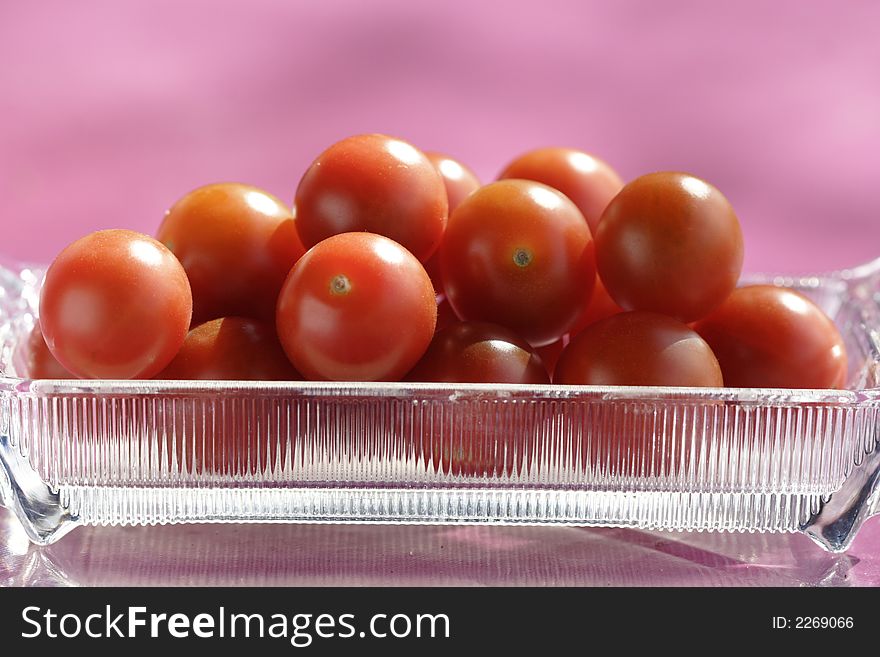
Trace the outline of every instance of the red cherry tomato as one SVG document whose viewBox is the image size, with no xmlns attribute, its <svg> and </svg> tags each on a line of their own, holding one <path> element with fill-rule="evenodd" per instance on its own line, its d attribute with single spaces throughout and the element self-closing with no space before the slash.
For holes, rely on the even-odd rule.
<svg viewBox="0 0 880 657">
<path fill-rule="evenodd" d="M 500 174 L 499 179 L 517 178 L 538 181 L 550 186 L 564 194 L 575 203 L 589 224 L 591 231 L 595 236 L 600 218 L 607 205 L 623 186 L 621 178 L 607 163 L 592 155 L 575 149 L 550 147 L 537 149 L 522 155 L 509 164 Z"/>
<path fill-rule="evenodd" d="M 685 325 L 669 317 L 647 312 L 627 312 L 618 314 L 589 326 L 573 339 L 560 356 L 553 378 L 554 383 L 568 385 L 686 386 L 706 387 L 719 387 L 723 385 L 721 369 L 709 346 L 698 334 Z"/>
<path fill-rule="evenodd" d="M 448 211 L 446 192 L 440 175 L 425 155 L 407 142 L 381 134 L 370 134 L 350 137 L 335 144 L 323 152 L 313 163 L 300 181 L 296 194 L 297 228 L 305 246 L 310 247 L 331 236 L 341 233 L 363 231 L 384 235 L 404 246 L 422 262 L 426 262 L 439 245 L 446 224 Z"/>
<path fill-rule="evenodd" d="M 460 320 L 455 314 L 445 295 L 439 295 L 437 305 L 437 321 L 435 330 L 435 334 L 444 329 L 452 324 L 456 323 Z"/>
<path fill-rule="evenodd" d="M 552 376 L 559 358 L 561 354 L 568 342 L 568 336 L 563 336 L 562 338 L 548 345 L 536 348 L 536 352 L 541 358 L 544 363 L 548 376 Z"/>
<path fill-rule="evenodd" d="M 256 380 L 297 380 L 301 378 L 287 358 L 278 340 L 274 326 L 253 319 L 231 317 L 213 320 L 198 326 L 190 331 L 177 355 L 167 367 L 154 378 L 162 379 Z"/>
<path fill-rule="evenodd" d="M 76 377 L 63 367 L 53 355 L 46 344 L 38 323 L 32 331 L 27 343 L 27 360 L 28 364 L 27 375 L 33 379 L 70 379 Z"/>
<path fill-rule="evenodd" d="M 425 354 L 407 376 L 408 381 L 441 382 L 542 384 L 550 383 L 542 359 L 529 344 L 504 327 L 482 322 L 457 322 L 436 333 Z"/>
<path fill-rule="evenodd" d="M 688 322 L 701 318 L 722 302 L 734 288 L 740 275 L 743 257 L 743 243 L 739 223 L 729 202 L 716 188 L 695 177 L 683 173 L 661 172 L 640 177 L 626 185 L 611 202 L 603 215 L 596 233 L 596 255 L 599 274 L 611 297 L 624 309 L 654 311 Z"/>
<path fill-rule="evenodd" d="M 469 168 L 457 161 L 445 155 L 434 152 L 425 152 L 426 157 L 430 160 L 440 174 L 446 190 L 448 203 L 448 211 L 450 215 L 467 196 L 481 186 L 479 179 Z M 439 250 L 435 252 L 425 264 L 425 267 L 437 292 L 441 293 L 444 289 L 439 261 Z"/>
<path fill-rule="evenodd" d="M 738 288 L 710 315 L 695 324 L 695 329 L 708 343 L 717 357 L 727 385 L 731 387 L 824 388 L 841 388 L 845 385 L 847 372 L 846 350 L 840 333 L 832 321 L 809 299 L 793 290 L 767 285 L 756 285 Z"/>
<path fill-rule="evenodd" d="M 178 351 L 187 333 L 192 313 L 192 296 L 184 269 L 169 250 L 151 237 L 127 230 L 105 230 L 88 235 L 65 248 L 52 264 L 47 272 L 41 294 L 40 307 L 41 330 L 52 353 L 67 370 L 83 378 L 109 378 L 114 379 L 149 378 L 166 366 Z"/>
<path fill-rule="evenodd" d="M 597 277 L 592 297 L 584 313 L 578 320 L 570 332 L 571 336 L 575 336 L 588 326 L 613 315 L 623 312 L 623 310 L 610 296 L 606 288 L 599 277 Z"/>
<path fill-rule="evenodd" d="M 508 327 L 534 345 L 541 346 L 556 341 L 572 327 L 589 302 L 596 277 L 592 237 L 582 215 L 572 202 L 559 192 L 540 183 L 522 180 L 504 180 L 487 185 L 472 193 L 452 214 L 441 250 L 441 265 L 446 294 L 457 315 L 464 319 L 492 322 Z"/>
<path fill-rule="evenodd" d="M 324 240 L 307 252 L 290 273 L 279 296 L 277 312 L 277 331 L 284 350 L 296 368 L 308 379 L 377 381 L 382 380 L 398 380 L 411 369 L 424 353 L 433 336 L 437 313 L 436 298 L 427 273 L 415 257 L 400 245 L 385 237 L 368 233 L 344 233 Z"/>
<path fill-rule="evenodd" d="M 281 285 L 293 265 L 305 251 L 297 233 L 293 213 L 279 199 L 258 188 L 238 183 L 221 183 L 200 187 L 180 199 L 167 213 L 158 231 L 158 239 L 174 252 L 185 269 L 193 290 L 193 324 L 199 324 L 210 319 L 227 316 L 247 316 L 274 322 L 275 305 Z"/>
<path fill-rule="evenodd" d="M 539 419 L 533 416 L 523 417 L 513 430 L 484 431 L 490 425 L 485 404 L 464 404 L 452 414 L 422 415 L 414 421 L 413 431 L 421 436 L 415 446 L 417 458 L 421 458 L 430 470 L 471 477 L 511 474 L 531 458 L 528 444 L 532 436 L 539 435 L 538 427 Z M 407 380 L 415 382 L 549 384 L 549 376 L 536 350 L 508 329 L 497 325 L 479 322 L 457 322 L 436 334 L 425 355 L 407 376 Z"/>
<path fill-rule="evenodd" d="M 440 267 L 439 250 L 432 255 L 424 265 L 426 271 L 438 296 L 444 294 L 444 287 L 442 279 L 442 273 Z"/>
<path fill-rule="evenodd" d="M 453 159 L 446 155 L 435 152 L 425 152 L 425 155 L 441 176 L 447 195 L 449 215 L 456 209 L 467 196 L 481 186 L 481 182 L 473 171 L 458 161 Z"/>
</svg>

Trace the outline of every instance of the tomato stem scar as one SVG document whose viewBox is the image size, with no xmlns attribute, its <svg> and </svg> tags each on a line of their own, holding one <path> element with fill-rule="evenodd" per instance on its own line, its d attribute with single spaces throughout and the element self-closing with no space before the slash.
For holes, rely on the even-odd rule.
<svg viewBox="0 0 880 657">
<path fill-rule="evenodd" d="M 520 267 L 525 267 L 529 265 L 532 261 L 533 257 L 532 253 L 527 249 L 520 247 L 514 251 L 513 260 L 516 265 Z"/>
<path fill-rule="evenodd" d="M 339 274 L 332 279 L 329 286 L 331 294 L 336 295 L 347 295 L 351 290 L 351 284 L 347 276 L 343 274 Z"/>
</svg>

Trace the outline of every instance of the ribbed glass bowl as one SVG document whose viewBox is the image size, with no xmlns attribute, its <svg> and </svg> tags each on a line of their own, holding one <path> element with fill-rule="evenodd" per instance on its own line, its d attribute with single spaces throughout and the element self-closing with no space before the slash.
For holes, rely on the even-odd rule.
<svg viewBox="0 0 880 657">
<path fill-rule="evenodd" d="M 48 544 L 79 524 L 146 524 L 180 522 L 552 523 L 591 526 L 608 525 L 659 529 L 805 532 L 828 550 L 845 550 L 864 519 L 879 510 L 880 311 L 875 294 L 880 288 L 880 261 L 851 270 L 807 278 L 757 277 L 750 279 L 796 288 L 814 299 L 835 321 L 845 337 L 850 366 L 846 390 L 739 389 L 489 385 L 35 380 L 28 379 L 28 339 L 35 324 L 41 268 L 0 267 L 0 502 L 14 511 L 33 541 Z"/>
</svg>

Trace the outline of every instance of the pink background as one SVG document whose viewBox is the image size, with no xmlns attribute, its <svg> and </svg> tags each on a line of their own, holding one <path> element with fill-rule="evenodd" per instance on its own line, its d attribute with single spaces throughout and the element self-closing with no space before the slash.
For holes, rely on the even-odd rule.
<svg viewBox="0 0 880 657">
<path fill-rule="evenodd" d="M 291 202 L 300 175 L 322 148 L 349 134 L 379 130 L 458 156 L 488 181 L 516 154 L 542 144 L 574 145 L 604 157 L 627 178 L 656 169 L 686 169 L 715 183 L 735 203 L 747 236 L 746 269 L 806 272 L 850 266 L 880 255 L 880 39 L 880 4 L 873 2 L 582 2 L 423 2 L 354 0 L 214 2 L 147 1 L 11 3 L 0 3 L 0 257 L 47 262 L 68 242 L 93 229 L 118 226 L 154 232 L 165 208 L 190 188 L 216 180 L 239 180 L 262 186 Z"/>
<path fill-rule="evenodd" d="M 852 266 L 880 255 L 880 2 L 859 1 L 705 3 L 695 0 L 647 1 L 435 2 L 324 0 L 53 2 L 0 2 L 0 259 L 48 262 L 68 242 L 98 228 L 127 227 L 153 233 L 167 207 L 192 187 L 222 179 L 256 183 L 290 202 L 302 171 L 325 146 L 352 133 L 383 131 L 458 157 L 488 182 L 519 152 L 541 145 L 571 145 L 604 157 L 628 179 L 655 169 L 684 169 L 716 183 L 731 199 L 745 228 L 747 270 L 810 272 Z M 800 536 L 690 535 L 562 528 L 398 528 L 208 527 L 84 529 L 47 551 L 29 546 L 7 512 L 0 511 L 0 584 L 295 583 L 660 584 L 880 584 L 880 522 L 872 520 L 847 556 L 826 555 Z M 333 570 L 316 566 L 310 556 L 331 550 Z"/>
</svg>

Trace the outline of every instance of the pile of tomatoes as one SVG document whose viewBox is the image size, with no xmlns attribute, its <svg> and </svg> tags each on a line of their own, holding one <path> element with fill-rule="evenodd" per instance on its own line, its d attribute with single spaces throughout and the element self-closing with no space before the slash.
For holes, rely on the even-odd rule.
<svg viewBox="0 0 880 657">
<path fill-rule="evenodd" d="M 42 289 L 39 330 L 32 348 L 33 377 L 124 378 L 472 382 L 500 383 L 835 388 L 844 385 L 847 366 L 843 340 L 831 320 L 807 298 L 790 290 L 769 286 L 736 287 L 744 257 L 740 224 L 728 200 L 713 185 L 683 172 L 650 173 L 626 184 L 604 161 L 576 149 L 546 148 L 528 152 L 510 163 L 495 182 L 484 185 L 462 163 L 381 134 L 345 138 L 319 155 L 300 180 L 292 208 L 262 189 L 238 183 L 211 184 L 188 193 L 168 210 L 155 238 L 123 229 L 96 232 L 72 243 L 51 264 Z"/>
</svg>

